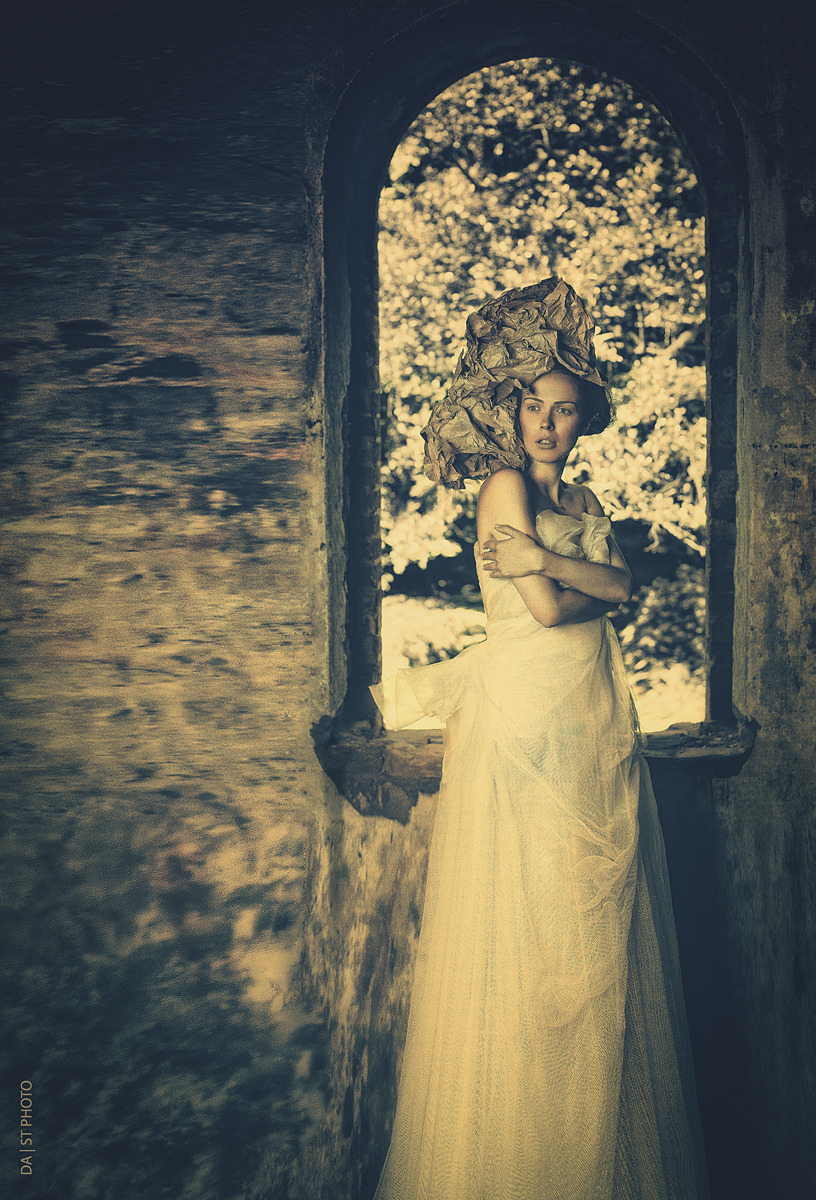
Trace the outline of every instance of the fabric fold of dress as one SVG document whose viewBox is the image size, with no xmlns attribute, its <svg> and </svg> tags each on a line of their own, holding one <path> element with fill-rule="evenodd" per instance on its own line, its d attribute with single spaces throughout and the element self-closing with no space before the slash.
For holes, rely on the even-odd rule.
<svg viewBox="0 0 816 1200">
<path fill-rule="evenodd" d="M 706 1200 L 708 1191 L 663 844 L 618 640 L 607 618 L 547 629 L 536 623 L 511 581 L 494 580 L 482 571 L 477 551 L 477 566 L 487 619 L 486 639 L 446 662 L 406 670 L 371 689 L 389 727 L 401 728 L 431 714 L 446 722 L 445 754 L 394 1128 L 376 1200 Z M 559 554 L 608 563 L 609 520 L 586 514 L 580 519 L 547 511 L 536 522 L 541 542 Z"/>
</svg>

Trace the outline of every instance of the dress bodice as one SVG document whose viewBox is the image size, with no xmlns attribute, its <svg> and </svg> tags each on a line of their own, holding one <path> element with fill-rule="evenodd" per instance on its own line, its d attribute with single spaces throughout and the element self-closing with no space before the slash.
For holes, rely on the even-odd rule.
<svg viewBox="0 0 816 1200">
<path fill-rule="evenodd" d="M 603 563 L 609 563 L 609 551 L 608 538 L 611 532 L 611 524 L 609 518 L 583 513 L 579 518 L 549 510 L 543 510 L 536 519 L 536 528 L 543 545 L 553 552 L 572 558 L 582 558 L 588 561 Z"/>
</svg>

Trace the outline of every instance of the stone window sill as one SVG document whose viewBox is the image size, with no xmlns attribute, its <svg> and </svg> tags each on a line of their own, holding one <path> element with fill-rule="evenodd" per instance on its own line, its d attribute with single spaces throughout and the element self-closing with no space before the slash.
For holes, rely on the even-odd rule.
<svg viewBox="0 0 816 1200">
<path fill-rule="evenodd" d="M 403 823 L 407 821 L 419 793 L 436 792 L 441 776 L 443 752 L 442 730 L 427 730 L 373 733 L 369 725 L 362 724 L 339 732 L 328 738 L 315 740 L 319 761 L 342 795 L 363 815 L 385 816 Z M 708 722 L 695 724 L 677 724 L 662 732 L 644 735 L 646 760 L 674 760 L 682 769 L 718 777 L 730 776 L 737 773 L 750 754 L 756 734 L 755 724 L 718 724 Z"/>
</svg>

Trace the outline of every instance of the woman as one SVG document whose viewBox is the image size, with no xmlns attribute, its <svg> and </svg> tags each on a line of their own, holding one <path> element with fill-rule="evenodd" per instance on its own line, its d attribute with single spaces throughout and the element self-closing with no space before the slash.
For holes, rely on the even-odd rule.
<svg viewBox="0 0 816 1200">
<path fill-rule="evenodd" d="M 631 577 L 593 492 L 562 481 L 563 468 L 579 436 L 605 428 L 611 413 L 595 363 L 592 323 L 572 289 L 558 278 L 500 296 L 468 319 L 467 345 L 448 396 L 437 408 L 426 431 L 426 471 L 449 486 L 487 475 L 479 496 L 477 566 L 487 617 L 487 639 L 450 662 L 403 671 L 373 692 L 390 725 L 401 727 L 431 712 L 446 721 L 446 748 L 394 1129 L 376 1200 L 698 1200 L 708 1195 L 663 847 L 619 647 L 605 613 L 631 595 Z"/>
</svg>

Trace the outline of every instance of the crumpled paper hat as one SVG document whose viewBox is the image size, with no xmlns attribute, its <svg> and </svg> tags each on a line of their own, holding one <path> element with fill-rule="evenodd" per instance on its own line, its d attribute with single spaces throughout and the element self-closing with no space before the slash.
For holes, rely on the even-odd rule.
<svg viewBox="0 0 816 1200">
<path fill-rule="evenodd" d="M 605 384 L 595 365 L 594 324 L 574 290 L 557 276 L 528 287 L 510 290 L 471 314 L 467 321 L 466 344 L 447 395 L 436 406 L 422 434 L 425 440 L 425 474 L 435 482 L 460 489 L 465 479 L 481 479 L 502 465 L 523 469 L 526 459 L 516 430 L 516 415 L 522 392 L 539 376 L 559 367 L 600 386 Z"/>
</svg>

